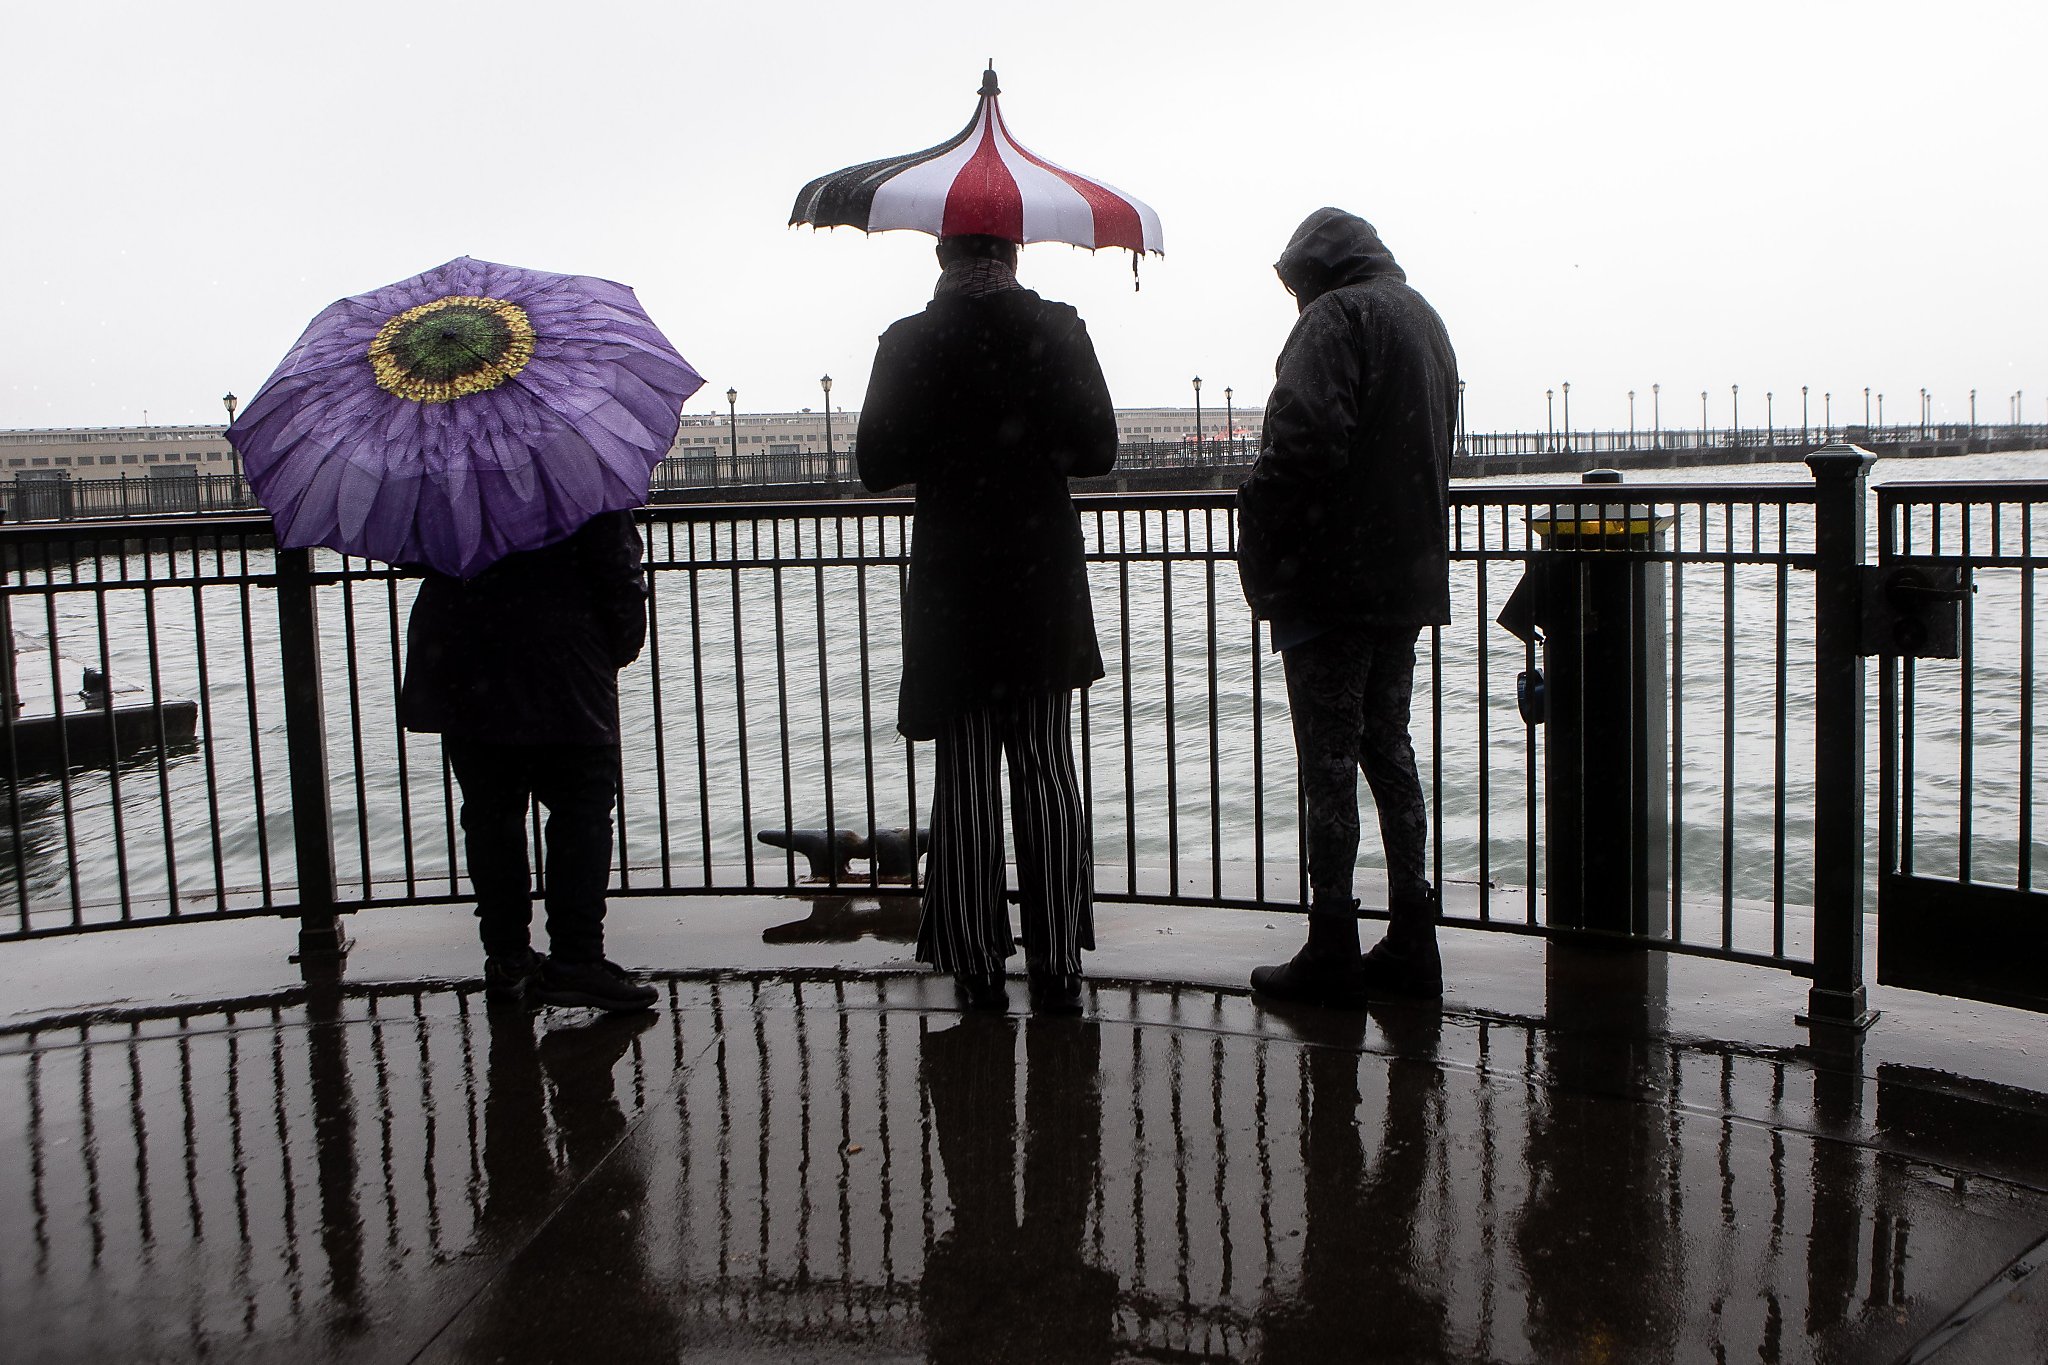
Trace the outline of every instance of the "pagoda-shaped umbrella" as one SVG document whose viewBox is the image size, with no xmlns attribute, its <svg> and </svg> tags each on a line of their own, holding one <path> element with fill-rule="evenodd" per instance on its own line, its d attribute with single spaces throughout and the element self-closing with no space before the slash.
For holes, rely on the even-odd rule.
<svg viewBox="0 0 2048 1365">
<path fill-rule="evenodd" d="M 1091 249 L 1117 247 L 1133 251 L 1133 269 L 1144 252 L 1164 253 L 1158 216 L 1148 205 L 1101 181 L 1069 171 L 1027 150 L 1013 138 L 999 109 L 997 76 L 992 68 L 984 72 L 975 115 L 958 135 L 927 150 L 863 163 L 814 179 L 798 195 L 789 223 L 816 227 L 851 226 L 870 233 L 907 228 L 941 237 L 968 234 L 993 236 L 1021 244 L 1053 240 Z"/>
</svg>

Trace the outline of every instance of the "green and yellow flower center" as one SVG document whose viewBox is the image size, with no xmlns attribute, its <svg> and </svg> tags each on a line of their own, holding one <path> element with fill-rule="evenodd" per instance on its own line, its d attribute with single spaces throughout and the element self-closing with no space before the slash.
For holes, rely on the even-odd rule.
<svg viewBox="0 0 2048 1365">
<path fill-rule="evenodd" d="M 513 302 L 478 296 L 447 296 L 400 312 L 385 322 L 367 351 L 377 384 L 389 393 L 423 403 L 443 403 L 494 389 L 520 372 L 533 356 L 536 335 L 525 311 Z"/>
</svg>

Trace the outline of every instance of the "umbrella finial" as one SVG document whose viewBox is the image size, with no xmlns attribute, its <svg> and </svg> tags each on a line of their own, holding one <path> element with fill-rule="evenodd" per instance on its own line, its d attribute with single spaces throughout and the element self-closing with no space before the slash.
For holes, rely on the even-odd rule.
<svg viewBox="0 0 2048 1365">
<path fill-rule="evenodd" d="M 997 77 L 993 67 L 993 60 L 991 56 L 983 75 L 979 93 L 984 97 L 999 95 L 1000 91 L 997 81 Z"/>
</svg>

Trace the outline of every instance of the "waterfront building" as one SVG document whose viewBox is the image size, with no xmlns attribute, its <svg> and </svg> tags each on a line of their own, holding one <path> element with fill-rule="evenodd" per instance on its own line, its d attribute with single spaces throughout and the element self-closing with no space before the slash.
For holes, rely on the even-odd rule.
<svg viewBox="0 0 2048 1365">
<path fill-rule="evenodd" d="M 222 427 L 215 425 L 147 425 L 143 426 L 0 430 L 0 480 L 11 482 L 137 478 L 177 478 L 238 472 Z M 828 434 L 825 411 L 807 408 L 796 411 L 732 414 L 684 413 L 671 456 L 678 458 L 789 456 L 826 451 Z M 1193 444 L 1197 431 L 1196 412 L 1190 408 L 1120 408 L 1116 414 L 1121 444 Z M 1204 443 L 1221 444 L 1232 438 L 1230 415 L 1239 449 L 1257 450 L 1263 412 L 1243 406 L 1231 413 L 1204 405 L 1199 430 Z M 835 409 L 831 415 L 830 448 L 841 455 L 853 451 L 860 412 Z"/>
<path fill-rule="evenodd" d="M 124 477 L 188 477 L 198 474 L 227 474 L 234 471 L 232 452 L 221 426 L 149 425 L 142 426 L 41 429 L 0 431 L 0 469 L 8 481 L 75 479 L 116 479 Z"/>
</svg>

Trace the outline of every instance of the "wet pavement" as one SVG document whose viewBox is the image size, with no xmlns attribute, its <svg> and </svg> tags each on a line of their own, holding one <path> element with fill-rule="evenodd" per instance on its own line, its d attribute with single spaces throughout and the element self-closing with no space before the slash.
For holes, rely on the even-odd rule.
<svg viewBox="0 0 2048 1365">
<path fill-rule="evenodd" d="M 1883 1016 L 1860 1047 L 1815 1046 L 1790 1022 L 1804 983 L 1756 968 L 1450 931 L 1445 1008 L 1391 1005 L 1354 1015 L 1262 1010 L 1236 984 L 1253 963 L 1290 948 L 1300 921 L 1263 913 L 1106 907 L 1083 1019 L 1010 1017 L 960 1016 L 947 983 L 911 968 L 901 905 L 726 900 L 627 902 L 614 916 L 614 955 L 655 968 L 662 1009 L 635 1017 L 486 1009 L 463 914 L 432 908 L 364 916 L 345 982 L 307 988 L 283 961 L 288 925 L 194 925 L 0 949 L 0 1358 L 12 1360 L 581 1361 L 585 1360 L 1282 1361 L 2041 1361 L 2048 1347 L 2048 1086 L 2039 1016 L 1878 990 Z"/>
</svg>

